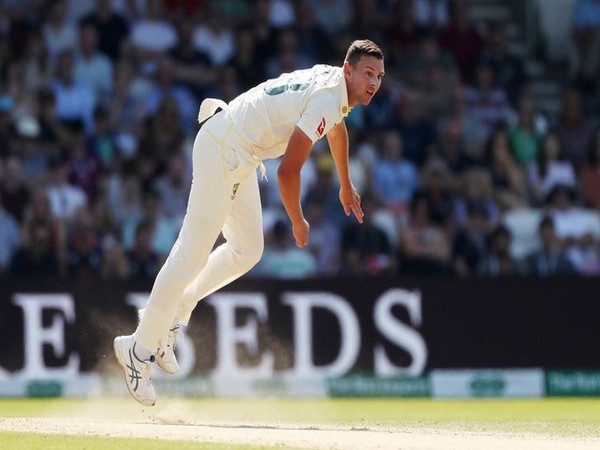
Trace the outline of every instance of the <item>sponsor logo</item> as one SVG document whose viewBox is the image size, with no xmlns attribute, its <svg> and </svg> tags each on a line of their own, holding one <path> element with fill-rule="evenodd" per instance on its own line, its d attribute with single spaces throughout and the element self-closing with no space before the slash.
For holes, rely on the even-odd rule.
<svg viewBox="0 0 600 450">
<path fill-rule="evenodd" d="M 317 127 L 317 135 L 320 137 L 322 137 L 325 129 L 326 123 L 324 116 L 321 121 Z"/>
<path fill-rule="evenodd" d="M 236 196 L 240 183 L 235 183 L 233 186 L 232 191 L 231 200 L 234 200 Z"/>
</svg>

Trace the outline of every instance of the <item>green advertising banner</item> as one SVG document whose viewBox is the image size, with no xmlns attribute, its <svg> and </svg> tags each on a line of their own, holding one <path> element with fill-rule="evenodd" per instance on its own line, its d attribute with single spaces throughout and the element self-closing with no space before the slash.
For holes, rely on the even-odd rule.
<svg viewBox="0 0 600 450">
<path fill-rule="evenodd" d="M 596 370 L 582 370 L 580 371 L 547 371 L 545 380 L 546 396 L 600 396 L 600 371 Z"/>
<path fill-rule="evenodd" d="M 331 397 L 431 397 L 430 379 L 428 375 L 410 377 L 406 376 L 382 377 L 366 375 L 352 375 L 327 380 L 328 395 Z"/>
</svg>

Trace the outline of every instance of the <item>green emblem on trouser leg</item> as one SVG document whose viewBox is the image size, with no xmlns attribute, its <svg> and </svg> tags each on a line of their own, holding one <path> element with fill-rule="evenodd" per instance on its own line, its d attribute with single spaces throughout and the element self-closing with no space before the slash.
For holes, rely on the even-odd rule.
<svg viewBox="0 0 600 450">
<path fill-rule="evenodd" d="M 231 199 L 234 200 L 239 187 L 240 183 L 236 183 L 233 185 Z"/>
</svg>

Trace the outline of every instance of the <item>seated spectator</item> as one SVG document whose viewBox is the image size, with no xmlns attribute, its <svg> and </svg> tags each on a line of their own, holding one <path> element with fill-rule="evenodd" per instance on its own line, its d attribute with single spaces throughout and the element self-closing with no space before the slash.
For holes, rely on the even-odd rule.
<svg viewBox="0 0 600 450">
<path fill-rule="evenodd" d="M 305 2 L 300 2 L 296 4 L 296 28 L 298 33 L 299 43 L 299 51 L 304 54 L 313 61 L 329 61 L 332 56 L 332 51 L 330 42 L 326 32 L 317 25 L 315 16 L 320 14 L 319 10 L 314 10 Z M 238 40 L 237 53 L 243 52 Z M 251 84 L 253 87 L 256 83 Z"/>
<path fill-rule="evenodd" d="M 96 105 L 96 98 L 92 90 L 85 85 L 76 80 L 74 74 L 74 58 L 72 52 L 68 51 L 62 53 L 58 56 L 56 68 L 56 76 L 53 82 L 52 87 L 56 101 L 56 115 L 59 120 L 64 122 L 69 125 L 75 125 L 79 123 L 83 123 L 87 132 L 91 132 L 93 125 L 93 112 Z"/>
<path fill-rule="evenodd" d="M 189 89 L 183 85 L 175 83 L 174 76 L 174 68 L 172 62 L 165 59 L 161 59 L 158 64 L 155 76 L 155 83 L 147 95 L 146 102 L 146 112 L 150 114 L 155 114 L 164 102 L 168 100 L 174 101 L 178 109 L 183 129 L 186 134 L 190 135 L 195 128 L 197 123 L 198 107 L 198 101 Z"/>
<path fill-rule="evenodd" d="M 557 275 L 570 275 L 578 273 L 562 247 L 555 231 L 553 219 L 548 216 L 542 218 L 539 227 L 539 235 L 541 246 L 539 250 L 527 256 L 523 262 L 525 274 L 541 277 L 545 277 Z"/>
<path fill-rule="evenodd" d="M 600 210 L 600 128 L 597 128 L 594 134 L 588 153 L 587 162 L 582 169 L 580 173 L 581 192 L 584 204 L 586 206 L 593 209 Z"/>
<path fill-rule="evenodd" d="M 600 274 L 600 215 L 597 211 L 593 211 L 578 207 L 576 203 L 576 192 L 572 187 L 556 185 L 547 197 L 548 215 L 553 219 L 557 235 L 561 243 L 579 273 L 591 275 Z"/>
<path fill-rule="evenodd" d="M 433 124 L 424 113 L 425 113 L 422 103 L 422 99 L 416 96 L 406 95 L 401 105 L 400 111 L 401 115 L 398 129 L 401 135 L 403 143 L 403 154 L 406 159 L 421 167 L 428 157 L 432 146 L 436 140 L 435 131 Z"/>
<path fill-rule="evenodd" d="M 565 152 L 566 157 L 572 164 L 576 171 L 579 171 L 585 161 L 587 151 L 589 147 L 594 128 L 592 120 L 586 116 L 583 106 L 581 92 L 574 88 L 570 88 L 565 90 L 562 101 L 562 108 L 557 125 L 557 129 Z"/>
<path fill-rule="evenodd" d="M 508 48 L 508 40 L 507 25 L 502 22 L 493 22 L 489 28 L 486 41 L 486 45 L 482 53 L 481 58 L 491 64 L 494 72 L 495 83 L 505 91 L 511 104 L 515 105 L 518 99 L 521 95 L 523 89 L 527 82 L 527 77 L 523 65 L 522 58 L 510 54 Z"/>
<path fill-rule="evenodd" d="M 129 263 L 123 247 L 118 242 L 114 242 L 112 246 L 105 247 L 103 253 L 102 266 L 100 275 L 103 280 L 124 280 L 129 279 L 130 274 L 129 269 Z"/>
<path fill-rule="evenodd" d="M 362 195 L 362 207 L 364 214 L 363 223 L 359 224 L 354 221 L 348 223 L 342 230 L 341 246 L 342 254 L 341 274 L 361 277 L 365 276 L 390 275 L 395 273 L 396 265 L 394 258 L 394 253 L 387 234 L 383 229 L 373 222 L 377 206 L 375 198 L 368 192 Z"/>
<path fill-rule="evenodd" d="M 519 164 L 523 166 L 527 166 L 538 159 L 541 140 L 540 136 L 536 129 L 533 99 L 526 97 L 522 97 L 519 103 L 518 114 L 518 119 L 516 123 L 509 127 L 509 134 L 511 142 L 511 146 L 514 152 L 514 156 Z"/>
<path fill-rule="evenodd" d="M 109 112 L 105 107 L 97 107 L 94 112 L 94 131 L 89 137 L 86 144 L 89 153 L 98 163 L 102 171 L 109 171 L 115 168 L 121 156 L 121 153 L 117 143 L 118 139 L 115 130 L 111 124 Z"/>
<path fill-rule="evenodd" d="M 67 169 L 68 183 L 83 190 L 88 199 L 92 199 L 96 196 L 99 186 L 100 178 L 102 174 L 102 168 L 98 159 L 85 147 L 85 137 L 84 135 L 73 140 L 71 144 L 65 151 L 68 156 L 67 163 Z"/>
<path fill-rule="evenodd" d="M 265 66 L 265 61 L 260 59 L 257 50 L 257 40 L 250 25 L 244 25 L 238 27 L 235 31 L 235 39 L 236 51 L 226 65 L 233 68 L 238 74 L 243 75 L 240 79 L 241 89 L 247 90 L 257 85 L 266 79 Z"/>
<path fill-rule="evenodd" d="M 231 59 L 235 51 L 235 43 L 233 31 L 226 24 L 219 4 L 213 3 L 209 8 L 205 22 L 197 26 L 194 32 L 193 39 L 194 45 L 196 49 L 208 55 L 213 66 L 218 67 L 222 66 Z"/>
<path fill-rule="evenodd" d="M 578 74 L 584 82 L 588 82 L 595 83 L 600 75 L 600 3 L 596 0 L 577 0 L 573 17 L 573 32 L 578 54 Z"/>
<path fill-rule="evenodd" d="M 319 27 L 330 36 L 334 36 L 339 32 L 350 25 L 350 14 L 352 9 L 350 0 L 306 0 L 312 11 L 318 11 L 318 14 L 315 15 L 315 19 Z"/>
<path fill-rule="evenodd" d="M 0 191 L 0 277 L 4 274 L 9 266 L 15 252 L 20 245 L 20 234 L 18 224 L 14 217 L 5 210 L 2 204 L 2 194 Z"/>
<path fill-rule="evenodd" d="M 447 167 L 442 161 L 435 159 L 431 159 L 425 166 L 422 171 L 423 187 L 416 195 L 424 195 L 427 199 L 429 204 L 431 221 L 436 225 L 444 228 L 451 229 L 453 225 L 455 204 L 457 195 L 456 187 L 452 183 L 451 177 Z"/>
<path fill-rule="evenodd" d="M 469 204 L 466 219 L 455 234 L 453 239 L 452 246 L 451 257 L 454 274 L 459 277 L 464 278 L 476 276 L 478 268 L 482 261 L 487 249 L 487 236 L 489 235 L 491 224 L 487 209 L 478 204 Z"/>
<path fill-rule="evenodd" d="M 292 28 L 280 30 L 277 35 L 275 51 L 271 57 L 267 61 L 265 65 L 265 71 L 268 78 L 276 78 L 282 73 L 289 73 L 301 69 L 305 69 L 311 67 L 313 63 L 308 56 L 300 52 L 298 32 Z"/>
<path fill-rule="evenodd" d="M 135 233 L 135 239 L 132 247 L 127 253 L 127 258 L 129 265 L 129 276 L 135 279 L 153 279 L 157 274 L 164 259 L 160 257 L 152 248 L 152 242 L 153 224 L 146 221 L 142 221 L 137 225 Z"/>
<path fill-rule="evenodd" d="M 470 81 L 472 78 L 472 69 L 482 53 L 484 46 L 484 41 L 481 34 L 471 21 L 469 14 L 469 2 L 466 0 L 454 0 L 450 12 L 450 22 L 440 32 L 439 37 L 440 45 L 452 53 L 458 65 L 461 75 L 463 81 Z"/>
<path fill-rule="evenodd" d="M 107 186 L 107 199 L 110 209 L 111 215 L 119 226 L 122 226 L 125 221 L 129 219 L 139 221 L 142 215 L 142 198 L 140 185 L 135 168 L 135 161 L 130 161 L 122 165 L 120 172 L 114 174 L 108 179 Z"/>
<path fill-rule="evenodd" d="M 50 4 L 50 8 L 48 20 L 43 29 L 43 32 L 51 64 L 60 57 L 58 56 L 66 51 L 72 51 L 77 48 L 78 40 L 77 28 L 68 20 L 68 4 L 66 0 L 56 0 Z"/>
<path fill-rule="evenodd" d="M 510 249 L 512 236 L 508 228 L 501 224 L 495 227 L 488 236 L 487 249 L 485 254 L 478 268 L 478 275 L 486 277 L 494 277 L 514 275 L 518 275 L 520 270 L 518 262 L 511 254 Z"/>
<path fill-rule="evenodd" d="M 206 97 L 205 93 L 218 79 L 218 71 L 213 67 L 209 56 L 204 52 L 197 49 L 193 43 L 194 25 L 193 17 L 183 17 L 178 26 L 178 44 L 168 52 L 173 65 L 173 77 L 176 83 L 179 83 L 190 89 L 195 97 L 201 99 Z"/>
<path fill-rule="evenodd" d="M 25 211 L 32 198 L 31 190 L 26 181 L 23 174 L 21 161 L 17 156 L 12 156 L 6 159 L 3 172 L 0 178 L 0 199 L 1 205 L 7 213 L 12 215 L 16 221 L 20 223 L 24 217 Z"/>
<path fill-rule="evenodd" d="M 512 116 L 512 112 L 508 103 L 505 92 L 501 89 L 495 86 L 493 67 L 489 63 L 481 62 L 476 66 L 475 77 L 475 84 L 466 88 L 464 92 L 466 103 L 466 113 L 470 120 L 476 123 L 484 130 L 486 135 L 491 135 L 494 129 L 499 126 L 504 126 L 509 123 Z"/>
<path fill-rule="evenodd" d="M 462 186 L 460 191 L 456 198 L 454 205 L 454 219 L 456 224 L 460 225 L 466 222 L 469 210 L 474 209 L 483 211 L 491 224 L 496 224 L 500 220 L 501 214 L 500 209 L 494 197 L 494 191 L 491 174 L 485 168 L 473 168 L 464 173 Z"/>
<path fill-rule="evenodd" d="M 385 207 L 396 214 L 403 214 L 406 210 L 408 204 L 414 193 L 420 184 L 420 178 L 419 173 L 415 165 L 410 161 L 404 158 L 403 153 L 403 141 L 399 133 L 394 131 L 388 131 L 383 135 L 381 145 L 381 159 L 376 162 L 372 169 L 372 178 L 373 188 L 375 192 L 382 201 Z"/>
<path fill-rule="evenodd" d="M 176 240 L 179 230 L 178 224 L 175 223 L 164 214 L 161 198 L 155 191 L 149 191 L 145 193 L 143 201 L 143 214 L 141 218 L 132 217 L 127 218 L 122 228 L 122 240 L 125 251 L 129 251 L 133 247 L 135 240 L 135 234 L 137 227 L 141 221 L 145 221 L 151 226 L 152 244 L 152 249 L 162 258 L 167 256 Z"/>
<path fill-rule="evenodd" d="M 316 274 L 317 266 L 317 262 L 314 256 L 309 252 L 304 249 L 295 248 L 293 241 L 293 237 L 290 226 L 286 220 L 280 220 L 275 223 L 267 240 L 263 257 L 259 263 L 256 272 L 261 275 L 266 277 L 294 279 L 310 277 Z"/>
<path fill-rule="evenodd" d="M 50 245 L 57 253 L 62 260 L 64 256 L 65 232 L 65 227 L 63 221 L 55 217 L 52 212 L 50 205 L 50 201 L 46 191 L 43 189 L 38 189 L 33 192 L 31 201 L 28 205 L 21 226 L 21 231 L 22 243 L 25 245 L 32 241 L 32 237 L 30 231 L 34 229 L 34 224 L 42 224 L 49 230 L 50 236 Z"/>
<path fill-rule="evenodd" d="M 464 172 L 476 166 L 477 162 L 467 151 L 461 122 L 458 118 L 452 117 L 444 122 L 441 128 L 441 134 L 437 150 L 437 156 L 445 165 L 449 171 L 451 186 L 456 187 L 460 184 Z"/>
<path fill-rule="evenodd" d="M 186 212 L 190 192 L 192 168 L 187 166 L 184 154 L 174 154 L 169 158 L 167 169 L 165 174 L 156 180 L 155 189 L 161 198 L 164 212 L 168 218 L 172 219 L 176 223 L 181 223 Z"/>
<path fill-rule="evenodd" d="M 166 19 L 163 14 L 164 10 L 163 4 L 161 0 L 148 0 L 145 15 L 135 20 L 132 26 L 130 40 L 135 55 L 137 59 L 141 64 L 141 72 L 147 75 L 155 71 L 157 59 L 161 57 L 168 51 L 176 46 L 178 37 L 174 25 Z"/>
<path fill-rule="evenodd" d="M 449 8 L 450 10 L 449 0 L 413 0 L 415 20 L 420 27 L 439 30 L 446 26 L 449 20 Z"/>
<path fill-rule="evenodd" d="M 418 54 L 417 50 L 422 31 L 416 20 L 412 0 L 405 2 L 395 2 L 392 8 L 389 20 L 386 27 L 386 40 L 389 46 L 389 52 L 386 53 L 386 63 L 393 72 L 395 67 L 400 67 L 406 63 L 409 58 Z"/>
<path fill-rule="evenodd" d="M 68 166 L 65 161 L 58 159 L 52 162 L 51 173 L 51 179 L 46 189 L 49 200 L 52 213 L 54 217 L 68 222 L 73 219 L 77 210 L 86 205 L 88 200 L 84 190 L 68 181 Z"/>
<path fill-rule="evenodd" d="M 57 278 L 61 273 L 61 269 L 58 254 L 51 241 L 52 232 L 46 224 L 42 222 L 32 222 L 29 226 L 27 232 L 29 239 L 23 243 L 13 256 L 10 266 L 10 276 L 17 278 Z"/>
<path fill-rule="evenodd" d="M 98 36 L 98 49 L 110 59 L 113 63 L 120 59 L 122 45 L 129 33 L 129 26 L 124 17 L 112 8 L 112 0 L 96 0 L 94 10 L 82 18 L 81 25 L 91 25 L 96 29 Z"/>
<path fill-rule="evenodd" d="M 511 150 L 509 137 L 505 128 L 498 128 L 493 132 L 488 141 L 486 148 L 485 161 L 491 175 L 497 202 L 502 210 L 520 207 L 525 204 L 526 182 L 524 173 L 524 169 L 517 164 L 513 156 L 514 152 Z"/>
<path fill-rule="evenodd" d="M 413 197 L 410 207 L 409 225 L 402 231 L 400 238 L 400 272 L 404 274 L 419 275 L 445 275 L 450 273 L 450 243 L 446 234 L 442 227 L 433 223 L 431 219 L 431 209 L 428 198 L 423 194 L 418 194 Z"/>
<path fill-rule="evenodd" d="M 69 229 L 67 236 L 67 272 L 69 277 L 76 279 L 84 280 L 94 278 L 100 275 L 103 257 L 100 239 L 99 239 L 95 223 L 93 223 L 89 209 L 86 207 L 79 209 L 76 214 Z"/>
<path fill-rule="evenodd" d="M 76 54 L 74 68 L 74 77 L 76 81 L 86 86 L 93 92 L 96 99 L 100 99 L 111 92 L 113 88 L 113 65 L 109 58 L 98 51 L 98 37 L 96 28 L 91 24 L 84 23 L 80 28 L 80 51 Z"/>
<path fill-rule="evenodd" d="M 316 275 L 323 277 L 332 277 L 338 274 L 340 263 L 340 233 L 337 227 L 332 223 L 327 221 L 324 217 L 324 210 L 323 205 L 317 199 L 306 202 L 303 208 L 307 219 L 310 225 L 310 237 L 307 248 L 314 256 L 316 264 Z"/>
<path fill-rule="evenodd" d="M 52 77 L 52 67 L 50 63 L 47 47 L 42 33 L 38 30 L 31 30 L 27 35 L 27 40 L 22 59 L 23 81 L 22 79 L 24 89 L 31 94 L 37 93 L 40 89 L 49 84 Z"/>
<path fill-rule="evenodd" d="M 560 185 L 570 186 L 574 188 L 576 185 L 576 178 L 574 169 L 570 162 L 566 158 L 558 135 L 554 132 L 550 132 L 544 136 L 539 154 L 536 163 L 533 163 L 528 166 L 528 182 L 530 187 L 532 199 L 535 204 L 540 205 L 555 186 Z"/>
</svg>

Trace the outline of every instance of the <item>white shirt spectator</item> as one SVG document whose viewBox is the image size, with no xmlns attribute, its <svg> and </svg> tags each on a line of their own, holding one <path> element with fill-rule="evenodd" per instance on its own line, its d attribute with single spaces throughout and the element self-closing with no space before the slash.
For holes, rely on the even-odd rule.
<svg viewBox="0 0 600 450">
<path fill-rule="evenodd" d="M 71 23 L 65 22 L 61 28 L 54 28 L 47 24 L 44 28 L 43 33 L 45 42 L 50 60 L 54 61 L 57 56 L 64 51 L 69 49 L 73 50 L 78 47 L 78 32 L 75 26 Z"/>
<path fill-rule="evenodd" d="M 540 177 L 538 165 L 534 163 L 530 165 L 528 172 L 530 185 L 538 187 L 540 194 L 543 199 L 547 194 L 549 194 L 553 187 L 560 185 L 575 187 L 576 185 L 576 177 L 573 167 L 570 162 L 564 161 L 551 161 L 547 169 L 547 172 L 544 177 Z"/>
<path fill-rule="evenodd" d="M 71 219 L 74 215 L 76 211 L 87 203 L 87 198 L 84 191 L 78 187 L 68 184 L 48 186 L 47 191 L 51 210 L 54 217 L 62 219 Z"/>
<path fill-rule="evenodd" d="M 447 24 L 449 16 L 448 11 L 449 9 L 448 0 L 414 0 L 414 14 L 416 22 L 420 25 L 425 26 L 435 26 L 439 28 Z"/>
<path fill-rule="evenodd" d="M 134 46 L 144 50 L 156 52 L 165 52 L 173 47 L 177 44 L 177 33 L 172 24 L 165 20 L 156 20 L 142 19 L 134 24 L 131 34 L 131 40 Z"/>
<path fill-rule="evenodd" d="M 53 84 L 53 89 L 56 99 L 56 114 L 59 119 L 69 121 L 81 119 L 85 124 L 86 130 L 90 131 L 93 126 L 93 112 L 96 105 L 96 99 L 91 89 L 81 83 L 75 82 L 68 86 L 56 80 Z"/>
<path fill-rule="evenodd" d="M 113 84 L 113 68 L 110 59 L 101 53 L 97 53 L 88 58 L 82 55 L 78 55 L 75 62 L 75 80 L 91 89 L 97 99 L 112 92 Z"/>
<path fill-rule="evenodd" d="M 205 25 L 201 25 L 194 30 L 193 42 L 196 49 L 205 53 L 209 56 L 213 65 L 218 67 L 222 66 L 233 57 L 235 50 L 235 42 L 233 33 L 230 29 L 222 28 L 219 33 L 215 33 L 211 28 Z"/>
</svg>

